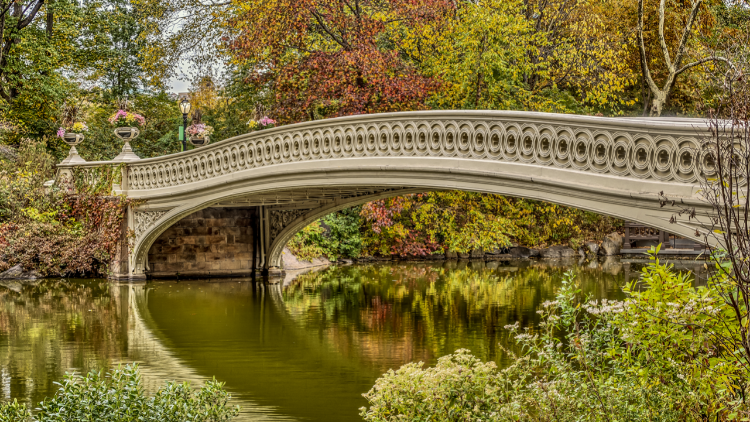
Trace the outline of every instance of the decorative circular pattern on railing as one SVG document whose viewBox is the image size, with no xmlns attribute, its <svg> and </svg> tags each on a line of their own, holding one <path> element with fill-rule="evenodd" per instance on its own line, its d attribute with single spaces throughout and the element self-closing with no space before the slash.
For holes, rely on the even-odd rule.
<svg viewBox="0 0 750 422">
<path fill-rule="evenodd" d="M 426 117 L 382 122 L 338 122 L 334 119 L 328 127 L 315 127 L 308 129 L 297 127 L 235 138 L 201 149 L 192 155 L 163 159 L 153 163 L 129 163 L 129 190 L 142 190 L 178 186 L 255 168 L 284 163 L 325 159 L 372 157 L 449 157 L 521 163 L 634 178 L 694 183 L 700 175 L 711 171 L 712 160 L 706 154 L 696 157 L 700 142 L 695 136 L 652 135 L 634 130 L 608 130 L 585 125 L 569 125 L 520 123 L 504 119 L 437 120 Z"/>
</svg>

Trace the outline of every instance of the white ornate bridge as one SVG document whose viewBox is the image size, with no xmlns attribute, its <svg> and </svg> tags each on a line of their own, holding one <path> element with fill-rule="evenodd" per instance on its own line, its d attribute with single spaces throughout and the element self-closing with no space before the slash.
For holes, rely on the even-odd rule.
<svg viewBox="0 0 750 422">
<path fill-rule="evenodd" d="M 243 135 L 198 149 L 166 156 L 123 163 L 123 182 L 115 189 L 133 199 L 146 200 L 129 210 L 127 225 L 136 233 L 120 275 L 142 279 L 149 269 L 149 250 L 162 233 L 186 216 L 210 207 L 257 207 L 260 220 L 260 266 L 278 269 L 283 246 L 302 227 L 331 212 L 376 199 L 408 193 L 452 189 L 491 193 L 548 201 L 642 223 L 688 237 L 700 228 L 688 221 L 669 223 L 675 209 L 660 207 L 658 192 L 708 211 L 697 198 L 697 180 L 710 170 L 710 160 L 698 153 L 702 137 L 708 134 L 705 122 L 698 119 L 660 119 L 612 118 L 509 111 L 427 111 L 354 116 L 296 124 Z M 91 168 L 113 162 L 61 164 L 60 173 L 71 172 L 73 167 Z"/>
</svg>

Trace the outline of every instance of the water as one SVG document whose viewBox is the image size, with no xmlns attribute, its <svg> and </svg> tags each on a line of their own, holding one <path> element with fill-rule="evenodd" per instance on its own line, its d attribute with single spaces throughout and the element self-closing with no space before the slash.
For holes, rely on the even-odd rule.
<svg viewBox="0 0 750 422">
<path fill-rule="evenodd" d="M 439 357 L 465 347 L 481 358 L 507 364 L 509 358 L 504 349 L 518 351 L 504 327 L 519 320 L 522 326 L 535 327 L 539 303 L 554 298 L 565 271 L 574 270 L 584 292 L 596 299 L 623 299 L 622 284 L 637 277 L 643 263 L 623 263 L 613 259 L 601 262 L 532 261 L 362 265 L 332 268 L 288 278 L 283 285 L 266 285 L 248 280 L 214 281 L 159 281 L 137 286 L 113 285 L 104 280 L 48 280 L 31 286 L 9 281 L 0 286 L 0 401 L 18 399 L 31 405 L 54 393 L 64 373 L 107 369 L 121 363 L 139 362 L 147 390 L 154 391 L 166 380 L 187 380 L 197 385 L 213 376 L 224 383 L 242 409 L 240 421 L 358 421 L 358 408 L 367 404 L 362 396 L 383 372 L 416 360 L 432 366 Z M 681 262 L 679 267 L 697 271 L 703 263 Z"/>
</svg>

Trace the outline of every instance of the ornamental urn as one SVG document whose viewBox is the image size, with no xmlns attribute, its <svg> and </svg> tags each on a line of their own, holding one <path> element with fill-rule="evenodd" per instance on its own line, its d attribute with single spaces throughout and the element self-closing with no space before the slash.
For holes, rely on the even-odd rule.
<svg viewBox="0 0 750 422">
<path fill-rule="evenodd" d="M 79 133 L 74 133 L 66 132 L 63 136 L 62 138 L 65 143 L 72 147 L 74 147 L 80 144 L 84 139 L 84 135 Z"/>
<path fill-rule="evenodd" d="M 190 136 L 189 139 L 192 145 L 196 147 L 196 148 L 204 146 L 209 144 L 210 140 L 209 136 Z"/>
<path fill-rule="evenodd" d="M 126 142 L 128 142 L 138 137 L 140 133 L 139 129 L 135 127 L 119 127 L 114 129 L 114 134 L 120 139 Z"/>
</svg>

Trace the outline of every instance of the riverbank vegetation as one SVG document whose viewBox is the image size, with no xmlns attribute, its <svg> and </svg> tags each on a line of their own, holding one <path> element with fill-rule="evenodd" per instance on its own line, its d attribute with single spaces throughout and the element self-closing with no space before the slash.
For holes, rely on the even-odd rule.
<svg viewBox="0 0 750 422">
<path fill-rule="evenodd" d="M 137 366 L 128 365 L 104 374 L 92 372 L 85 376 L 67 375 L 55 395 L 41 402 L 33 418 L 27 406 L 16 402 L 0 405 L 0 421 L 25 422 L 41 422 L 106 421 L 115 420 L 125 422 L 182 422 L 188 420 L 198 422 L 222 422 L 232 420 L 239 412 L 239 408 L 227 407 L 230 396 L 223 388 L 223 384 L 210 380 L 197 390 L 192 389 L 188 383 L 178 384 L 169 382 L 151 397 L 145 395 Z"/>
<path fill-rule="evenodd" d="M 299 259 L 308 260 L 322 256 L 331 260 L 369 256 L 425 257 L 434 254 L 456 253 L 469 254 L 474 250 L 492 251 L 516 245 L 531 247 L 565 244 L 577 249 L 587 240 L 599 241 L 607 234 L 619 229 L 623 225 L 620 220 L 573 208 L 537 201 L 504 197 L 499 195 L 457 191 L 443 191 L 394 197 L 375 201 L 330 215 L 312 224 L 295 235 L 287 246 Z"/>
<path fill-rule="evenodd" d="M 750 416 L 747 353 L 740 348 L 745 329 L 715 286 L 728 281 L 724 271 L 718 271 L 708 285 L 696 287 L 691 278 L 656 260 L 654 249 L 649 266 L 643 269 L 640 279 L 626 285 L 627 300 L 623 301 L 592 300 L 581 292 L 573 273 L 567 274 L 555 300 L 543 303 L 539 310 L 541 321 L 538 326 L 522 329 L 516 324 L 506 326 L 522 350 L 518 356 L 506 349 L 511 364 L 501 370 L 492 362 L 482 362 L 465 349 L 441 358 L 435 367 L 426 368 L 420 363 L 411 363 L 383 375 L 366 395 L 370 407 L 360 409 L 365 421 L 423 420 L 427 418 L 440 420 L 545 421 L 657 420 L 662 421 L 740 421 Z"/>
<path fill-rule="evenodd" d="M 112 184 L 119 175 L 118 167 L 104 167 L 93 172 L 76 172 L 65 182 L 47 187 L 44 182 L 53 179 L 55 159 L 46 149 L 43 141 L 25 140 L 17 151 L 17 155 L 0 161 L 0 272 L 19 264 L 26 269 L 34 269 L 44 276 L 89 275 L 106 274 L 109 263 L 115 256 L 120 245 L 122 216 L 128 200 L 111 194 Z"/>
</svg>

